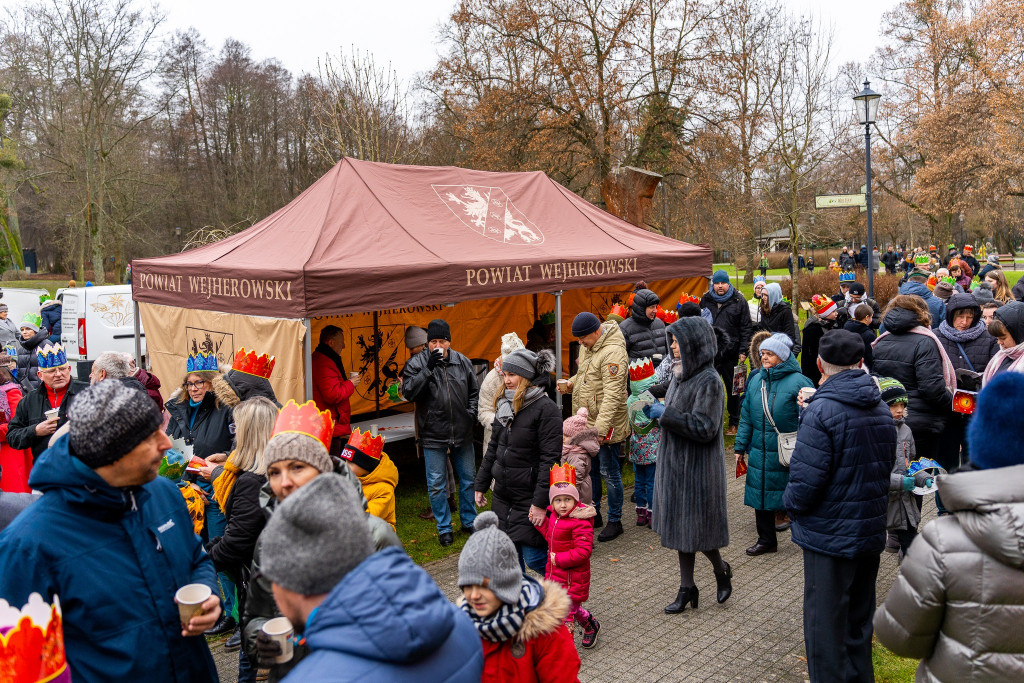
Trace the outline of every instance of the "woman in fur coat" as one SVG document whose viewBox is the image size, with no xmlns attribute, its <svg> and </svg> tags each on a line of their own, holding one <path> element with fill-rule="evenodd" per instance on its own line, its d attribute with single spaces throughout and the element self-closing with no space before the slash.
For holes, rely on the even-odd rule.
<svg viewBox="0 0 1024 683">
<path fill-rule="evenodd" d="M 723 452 L 724 385 L 713 364 L 717 349 L 716 337 L 711 325 L 701 318 L 687 316 L 669 326 L 672 355 L 680 361 L 674 367 L 664 404 L 645 407 L 645 414 L 660 421 L 661 437 L 657 456 L 652 527 L 661 538 L 662 546 L 678 551 L 680 570 L 680 587 L 675 601 L 664 608 L 669 614 L 683 612 L 687 605 L 697 608 L 699 591 L 694 582 L 695 555 L 702 552 L 713 565 L 717 586 L 717 601 L 722 604 L 731 594 L 731 567 L 722 559 L 719 549 L 729 544 L 725 470 Z"/>
</svg>

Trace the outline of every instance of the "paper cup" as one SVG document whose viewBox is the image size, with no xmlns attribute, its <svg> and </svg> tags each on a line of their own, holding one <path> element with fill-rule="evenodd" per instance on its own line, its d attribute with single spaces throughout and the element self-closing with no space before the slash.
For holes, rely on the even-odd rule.
<svg viewBox="0 0 1024 683">
<path fill-rule="evenodd" d="M 349 373 L 349 379 L 354 382 L 361 377 L 360 373 L 354 371 Z"/>
<path fill-rule="evenodd" d="M 812 387 L 802 387 L 799 391 L 799 396 L 805 404 L 809 399 L 816 391 L 816 389 Z"/>
<path fill-rule="evenodd" d="M 54 408 L 56 409 L 51 409 L 44 412 L 46 420 L 57 420 L 59 416 L 59 408 Z"/>
<path fill-rule="evenodd" d="M 179 617 L 183 627 L 186 627 L 192 617 L 204 614 L 201 605 L 212 596 L 212 591 L 210 587 L 204 584 L 189 584 L 180 588 L 175 595 L 175 600 L 178 605 L 179 613 Z"/>
<path fill-rule="evenodd" d="M 273 640 L 281 644 L 282 654 L 274 658 L 274 662 L 279 664 L 289 662 L 293 656 L 293 650 L 292 637 L 294 632 L 293 627 L 289 620 L 285 617 L 278 617 L 269 620 L 262 625 L 262 630 Z"/>
</svg>

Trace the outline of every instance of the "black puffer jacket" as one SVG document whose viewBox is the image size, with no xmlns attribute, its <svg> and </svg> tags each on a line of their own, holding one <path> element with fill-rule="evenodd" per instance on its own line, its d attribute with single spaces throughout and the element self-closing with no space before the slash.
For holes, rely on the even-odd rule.
<svg viewBox="0 0 1024 683">
<path fill-rule="evenodd" d="M 756 328 L 758 330 L 765 330 L 773 333 L 780 332 L 786 334 L 793 342 L 792 354 L 797 355 L 801 352 L 800 335 L 795 323 L 790 305 L 784 302 L 779 302 L 773 306 L 769 314 L 762 317 Z"/>
<path fill-rule="evenodd" d="M 476 477 L 474 487 L 477 492 L 485 492 L 494 479 L 492 508 L 499 518 L 499 527 L 515 542 L 534 547 L 543 547 L 546 542 L 528 518 L 531 505 L 546 509 L 549 503 L 549 474 L 552 466 L 558 463 L 562 449 L 562 427 L 561 414 L 555 403 L 541 393 L 529 398 L 507 427 L 501 424 L 497 419 L 493 422 L 491 439 Z"/>
<path fill-rule="evenodd" d="M 191 410 L 187 393 L 183 393 L 179 390 L 164 404 L 171 417 L 166 428 L 166 433 L 173 438 L 183 438 L 186 443 L 193 446 L 194 455 L 203 458 L 216 453 L 228 454 L 232 451 L 233 436 L 231 431 L 232 411 L 230 407 L 220 405 L 212 391 L 207 391 L 200 405 L 194 422 L 190 428 Z"/>
<path fill-rule="evenodd" d="M 946 319 L 935 331 L 955 369 L 965 369 L 979 373 L 983 373 L 989 361 L 1000 349 L 997 339 L 984 329 L 984 323 L 981 319 L 981 309 L 972 294 L 954 293 L 946 304 Z M 960 342 L 960 346 L 951 338 L 953 330 L 952 326 L 956 311 L 968 309 L 973 313 L 972 327 L 979 325 L 983 328 L 980 335 L 975 339 Z M 963 347 L 963 354 L 959 348 Z"/>
<path fill-rule="evenodd" d="M 952 396 L 946 389 L 943 376 L 943 364 L 939 345 L 927 336 L 911 332 L 918 324 L 915 314 L 907 309 L 893 308 L 884 318 L 885 329 L 889 334 L 882 336 L 875 342 L 872 373 L 881 377 L 893 377 L 902 383 L 909 395 L 908 411 L 905 421 L 914 433 L 941 433 L 951 409 Z"/>
<path fill-rule="evenodd" d="M 430 356 L 429 348 L 425 347 L 421 352 L 409 360 L 403 370 L 402 395 L 416 404 L 416 419 L 418 436 L 424 448 L 437 449 L 460 446 L 465 442 L 472 440 L 472 429 L 476 419 L 479 389 L 472 363 L 463 355 L 450 349 L 448 357 L 440 362 L 433 370 L 428 369 L 427 362 Z"/>
<path fill-rule="evenodd" d="M 635 292 L 632 308 L 631 316 L 619 324 L 620 330 L 625 337 L 627 354 L 630 361 L 645 358 L 655 359 L 655 363 L 668 354 L 667 336 L 664 322 L 657 318 L 651 320 L 646 317 L 646 308 L 659 303 L 660 299 L 653 291 L 646 289 L 640 289 Z"/>
<path fill-rule="evenodd" d="M 46 419 L 44 413 L 52 408 L 45 385 L 41 383 L 24 395 L 8 425 L 7 443 L 14 449 L 23 449 L 30 448 L 35 459 L 48 448 L 51 435 L 39 436 L 35 434 L 35 426 Z M 60 405 L 58 415 L 58 430 L 67 423 L 67 412 L 75 395 L 87 388 L 88 384 L 71 379 Z"/>
<path fill-rule="evenodd" d="M 752 324 L 748 305 L 741 292 L 734 289 L 733 295 L 722 304 L 718 304 L 711 296 L 711 292 L 705 293 L 700 302 L 700 308 L 709 310 L 711 314 L 713 327 L 720 328 L 729 335 L 729 346 L 718 350 L 722 365 L 728 363 L 734 364 L 740 353 L 747 353 L 752 335 Z M 716 365 L 720 364 L 716 357 Z"/>
<path fill-rule="evenodd" d="M 266 480 L 265 476 L 244 470 L 239 475 L 227 499 L 225 507 L 226 526 L 223 535 L 211 541 L 208 552 L 218 571 L 228 571 L 239 577 L 243 567 L 247 569 L 252 562 L 257 540 L 266 522 L 266 517 L 260 503 L 260 491 Z M 223 472 L 223 468 L 217 468 L 211 480 L 214 481 Z"/>
<path fill-rule="evenodd" d="M 49 339 L 46 328 L 41 328 L 37 333 L 28 339 L 18 339 L 17 350 L 18 354 L 17 359 L 19 378 L 27 378 L 32 388 L 39 386 L 42 382 L 38 378 L 38 362 L 37 351 Z"/>
</svg>

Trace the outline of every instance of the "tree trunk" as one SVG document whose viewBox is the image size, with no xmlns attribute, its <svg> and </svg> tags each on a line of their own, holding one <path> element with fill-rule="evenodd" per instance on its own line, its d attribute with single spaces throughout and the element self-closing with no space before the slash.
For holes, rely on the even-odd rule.
<svg viewBox="0 0 1024 683">
<path fill-rule="evenodd" d="M 629 166 L 620 166 L 612 170 L 605 178 L 601 187 L 601 193 L 605 203 L 605 207 L 608 212 L 638 227 L 649 228 L 646 217 L 651 205 L 654 193 L 662 178 L 659 174 Z"/>
</svg>

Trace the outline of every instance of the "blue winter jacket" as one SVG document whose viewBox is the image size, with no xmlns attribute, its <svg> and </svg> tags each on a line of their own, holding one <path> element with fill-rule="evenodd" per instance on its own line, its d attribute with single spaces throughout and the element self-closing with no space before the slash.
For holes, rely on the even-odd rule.
<svg viewBox="0 0 1024 683">
<path fill-rule="evenodd" d="M 56 344 L 60 342 L 62 310 L 62 303 L 55 300 L 50 300 L 45 302 L 41 305 L 40 312 L 42 327 L 45 327 L 48 331 L 50 341 Z"/>
<path fill-rule="evenodd" d="M 931 328 L 936 329 L 946 317 L 945 310 L 946 306 L 943 300 L 933 294 L 924 283 L 913 281 L 908 281 L 898 288 L 899 294 L 910 294 L 917 295 L 923 298 L 927 304 L 932 321 Z"/>
<path fill-rule="evenodd" d="M 28 480 L 31 487 L 44 492 L 42 498 L 22 512 L 0 536 L 0 598 L 20 607 L 34 591 L 50 602 L 57 595 L 62 609 L 66 654 L 74 682 L 138 681 L 146 683 L 217 682 L 217 671 L 204 637 L 183 638 L 174 593 L 188 583 L 203 583 L 218 591 L 214 568 L 195 534 L 183 498 L 171 482 L 161 477 L 139 488 L 124 489 L 111 487 L 95 472 L 69 453 L 69 437 L 65 435 L 39 457 Z"/>
<path fill-rule="evenodd" d="M 796 445 L 790 466 L 789 482 L 782 499 L 792 521 L 792 539 L 802 548 L 837 557 L 852 558 L 863 553 L 879 553 L 884 549 L 889 480 L 894 458 L 897 430 L 888 408 L 882 401 L 875 381 L 861 369 L 843 371 L 822 383 L 801 415 Z"/>
<path fill-rule="evenodd" d="M 432 578 L 398 547 L 388 547 L 368 557 L 338 583 L 325 600 L 308 618 L 304 636 L 310 652 L 284 679 L 285 683 L 360 681 L 388 681 L 392 683 L 480 682 L 483 668 L 483 651 L 479 636 L 470 619 L 444 596 Z"/>
</svg>

